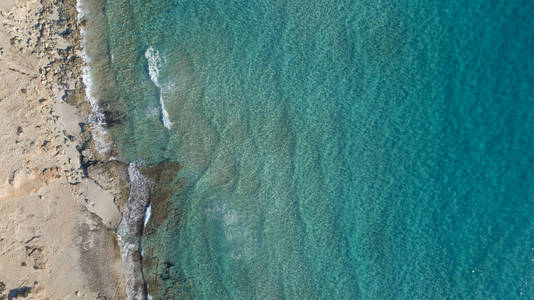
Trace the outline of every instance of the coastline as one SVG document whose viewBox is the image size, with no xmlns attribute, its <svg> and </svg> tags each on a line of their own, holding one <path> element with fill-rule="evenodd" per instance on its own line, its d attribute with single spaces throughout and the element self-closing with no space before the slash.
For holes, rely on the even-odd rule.
<svg viewBox="0 0 534 300">
<path fill-rule="evenodd" d="M 116 197 L 114 202 L 119 210 L 121 216 L 120 221 L 113 226 L 122 262 L 122 273 L 124 277 L 125 299 L 146 299 L 148 295 L 142 269 L 141 236 L 144 225 L 145 214 L 149 205 L 153 181 L 145 174 L 147 169 L 143 162 L 126 162 L 117 150 L 115 142 L 108 131 L 117 122 L 122 122 L 120 112 L 112 110 L 115 87 L 114 71 L 109 66 L 111 59 L 106 38 L 106 30 L 105 1 L 97 0 L 76 0 L 77 20 L 80 31 L 80 56 L 83 60 L 82 77 L 85 88 L 85 97 L 90 108 L 86 113 L 93 138 L 92 153 L 100 164 L 108 173 L 108 177 L 117 177 L 123 181 L 116 187 L 120 189 L 120 197 Z"/>
<path fill-rule="evenodd" d="M 128 165 L 111 159 L 112 150 L 98 151 L 98 135 L 86 119 L 94 110 L 86 100 L 82 40 L 80 32 L 76 0 L 41 1 L 29 0 L 9 0 L 0 4 L 0 20 L 4 24 L 0 31 L 0 70 L 3 80 L 0 90 L 0 109 L 2 135 L 0 162 L 5 166 L 0 173 L 0 279 L 5 287 L 0 292 L 0 299 L 17 295 L 35 299 L 57 298 L 62 299 L 126 299 L 127 280 L 123 274 L 123 266 L 115 230 L 120 223 L 121 213 L 128 198 Z"/>
</svg>

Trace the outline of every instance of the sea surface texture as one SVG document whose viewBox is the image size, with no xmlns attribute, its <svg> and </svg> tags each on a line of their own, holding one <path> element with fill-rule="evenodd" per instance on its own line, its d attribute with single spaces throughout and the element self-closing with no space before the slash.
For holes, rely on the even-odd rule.
<svg viewBox="0 0 534 300">
<path fill-rule="evenodd" d="M 186 0 L 101 0 L 105 21 L 101 28 L 105 43 L 99 45 L 108 58 L 96 69 L 108 75 L 99 83 L 102 107 L 109 108 L 107 126 L 120 150 L 121 159 L 141 165 L 181 164 L 157 180 L 161 195 L 153 195 L 152 212 L 142 238 L 144 276 L 153 299 L 534 299 L 534 2 L 483 0 L 460 1 L 384 0 L 330 1 L 320 0 L 198 1 Z"/>
</svg>

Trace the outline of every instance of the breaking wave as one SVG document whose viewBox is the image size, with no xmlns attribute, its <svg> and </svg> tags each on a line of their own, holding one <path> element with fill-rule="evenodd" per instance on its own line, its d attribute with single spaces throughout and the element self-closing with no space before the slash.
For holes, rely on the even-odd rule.
<svg viewBox="0 0 534 300">
<path fill-rule="evenodd" d="M 140 255 L 140 247 L 139 234 L 141 229 L 141 225 L 144 219 L 150 195 L 151 180 L 139 171 L 138 164 L 132 162 L 128 168 L 128 172 L 130 180 L 130 188 L 128 200 L 122 215 L 121 221 L 117 229 L 118 240 L 126 279 L 126 290 L 128 299 L 145 299 L 146 295 L 144 284 L 142 276 L 141 264 L 135 260 L 135 256 Z"/>
<path fill-rule="evenodd" d="M 150 78 L 154 85 L 160 89 L 159 94 L 159 101 L 161 113 L 162 122 L 165 128 L 171 129 L 172 123 L 169 118 L 169 115 L 165 108 L 164 100 L 163 99 L 162 88 L 159 82 L 159 77 L 161 66 L 165 62 L 165 58 L 160 55 L 159 52 L 152 47 L 150 47 L 146 50 L 145 54 L 148 64 L 148 69 Z"/>
<path fill-rule="evenodd" d="M 105 137 L 107 133 L 104 127 L 106 123 L 105 116 L 94 95 L 95 93 L 95 88 L 93 83 L 90 64 L 91 64 L 91 59 L 86 51 L 87 45 L 86 30 L 82 25 L 82 21 L 87 18 L 88 10 L 85 6 L 83 0 L 77 0 L 76 6 L 78 13 L 78 21 L 81 39 L 81 49 L 79 54 L 83 61 L 82 72 L 82 78 L 85 88 L 86 99 L 90 105 L 93 112 L 87 116 L 87 120 L 92 130 L 91 130 L 97 151 L 102 154 L 107 153 L 111 150 L 111 144 L 107 141 Z"/>
</svg>

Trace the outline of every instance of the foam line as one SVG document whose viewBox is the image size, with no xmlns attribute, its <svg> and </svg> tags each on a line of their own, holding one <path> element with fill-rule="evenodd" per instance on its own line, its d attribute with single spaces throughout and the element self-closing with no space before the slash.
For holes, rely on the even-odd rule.
<svg viewBox="0 0 534 300">
<path fill-rule="evenodd" d="M 162 65 L 165 61 L 165 58 L 160 55 L 159 52 L 152 47 L 149 47 L 145 53 L 145 57 L 148 63 L 148 69 L 150 78 L 154 85 L 160 89 L 159 101 L 161 112 L 162 122 L 165 128 L 171 129 L 173 123 L 170 121 L 168 112 L 166 111 L 162 92 L 162 88 L 159 81 L 159 76 Z"/>
</svg>

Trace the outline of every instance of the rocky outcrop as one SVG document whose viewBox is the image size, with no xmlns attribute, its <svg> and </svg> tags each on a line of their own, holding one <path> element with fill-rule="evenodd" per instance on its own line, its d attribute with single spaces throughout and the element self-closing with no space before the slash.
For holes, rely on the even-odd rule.
<svg viewBox="0 0 534 300">
<path fill-rule="evenodd" d="M 94 150 L 94 137 L 86 121 L 86 115 L 92 110 L 86 100 L 81 73 L 83 61 L 80 56 L 81 47 L 75 0 L 6 0 L 0 4 L 0 113 L 0 130 L 4 133 L 0 137 L 0 204 L 0 252 L 1 278 L 9 292 L 5 297 L 12 298 L 27 296 L 33 299 L 59 298 L 64 299 L 70 296 L 82 296 L 86 299 L 123 299 L 125 295 L 119 251 L 114 231 L 121 218 L 121 209 L 127 198 L 127 182 L 126 165 L 109 159 L 113 152 L 102 155 Z"/>
</svg>

